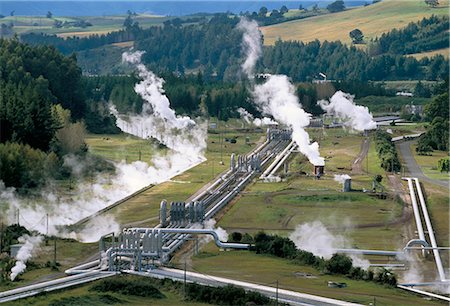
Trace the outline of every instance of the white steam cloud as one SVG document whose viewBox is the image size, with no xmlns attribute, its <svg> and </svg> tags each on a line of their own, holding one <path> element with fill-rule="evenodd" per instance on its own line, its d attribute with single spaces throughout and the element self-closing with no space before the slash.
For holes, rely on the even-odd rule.
<svg viewBox="0 0 450 306">
<path fill-rule="evenodd" d="M 330 99 L 329 101 L 324 100 L 318 101 L 318 105 L 322 107 L 323 110 L 327 112 L 327 114 L 335 116 L 343 120 L 345 125 L 350 127 L 355 130 L 360 131 L 375 129 L 376 127 L 376 122 L 373 121 L 373 117 L 368 108 L 354 103 L 354 96 L 348 94 L 341 91 L 337 91 Z"/>
<path fill-rule="evenodd" d="M 243 31 L 243 35 L 242 48 L 245 54 L 245 60 L 241 66 L 244 73 L 251 79 L 253 78 L 254 70 L 257 61 L 262 53 L 262 44 L 261 46 L 262 35 L 258 27 L 257 22 L 253 20 L 249 21 L 249 20 L 245 18 L 241 18 L 239 23 L 237 25 L 237 29 Z"/>
<path fill-rule="evenodd" d="M 252 124 L 258 127 L 266 126 L 271 125 L 278 125 L 278 123 L 270 118 L 266 117 L 260 118 L 256 118 L 246 110 L 243 108 L 238 108 L 238 114 L 239 112 L 241 118 L 248 124 Z"/>
<path fill-rule="evenodd" d="M 346 179 L 350 179 L 352 178 L 348 175 L 346 174 L 342 174 L 340 175 L 334 175 L 334 179 L 335 181 L 341 183 L 339 184 L 344 184 L 344 183 Z"/>
<path fill-rule="evenodd" d="M 11 281 L 14 281 L 18 274 L 22 273 L 26 268 L 26 263 L 32 256 L 36 250 L 39 246 L 43 239 L 43 236 L 35 236 L 23 235 L 18 239 L 21 244 L 23 244 L 19 250 L 15 258 L 17 260 L 11 271 L 10 277 Z"/>
<path fill-rule="evenodd" d="M 307 156 L 310 162 L 315 165 L 324 165 L 324 158 L 320 156 L 319 150 L 319 146 L 317 142 L 311 143 L 309 136 L 305 129 L 310 123 L 311 114 L 304 111 L 295 93 L 295 89 L 286 75 L 269 75 L 264 84 L 254 85 L 252 92 L 254 102 L 262 113 L 273 117 L 275 121 L 288 126 L 292 129 L 292 138 L 297 144 L 301 153 Z M 238 29 L 244 32 L 242 46 L 246 59 L 242 67 L 248 78 L 252 81 L 254 68 L 258 57 L 262 55 L 262 38 L 257 26 L 256 22 L 249 22 L 242 18 L 238 25 Z"/>
<path fill-rule="evenodd" d="M 305 129 L 310 123 L 311 114 L 307 113 L 300 105 L 298 98 L 295 94 L 295 88 L 290 82 L 286 75 L 271 75 L 265 83 L 255 86 L 253 92 L 254 101 L 258 107 L 263 113 L 271 115 L 276 121 L 286 125 L 292 129 L 292 138 L 297 144 L 301 153 L 303 153 L 313 165 L 324 165 L 324 158 L 320 156 L 319 147 L 317 142 L 311 143 L 309 136 Z"/>
<path fill-rule="evenodd" d="M 331 258 L 336 249 L 340 249 L 350 247 L 350 242 L 344 237 L 340 235 L 333 235 L 320 221 L 315 221 L 311 223 L 305 223 L 297 226 L 294 232 L 291 233 L 289 237 L 295 244 L 298 249 L 307 251 L 313 253 L 314 255 L 323 257 L 327 259 Z M 369 261 L 363 259 L 356 255 L 350 255 L 354 266 L 361 267 L 366 269 L 370 265 Z"/>
<path fill-rule="evenodd" d="M 157 155 L 152 158 L 150 165 L 145 162 L 137 161 L 131 163 L 121 162 L 115 164 L 116 171 L 114 175 L 99 174 L 92 182 L 82 182 L 77 184 L 70 193 L 55 192 L 50 186 L 41 192 L 41 199 L 34 199 L 18 196 L 13 188 L 6 188 L 0 180 L 0 206 L 0 210 L 10 224 L 16 221 L 19 210 L 19 222 L 30 230 L 34 230 L 44 234 L 72 238 L 85 242 L 97 241 L 103 234 L 120 231 L 120 226 L 111 216 L 97 217 L 86 224 L 84 228 L 75 232 L 68 230 L 65 226 L 74 224 L 78 221 L 151 184 L 158 184 L 171 178 L 204 161 L 204 151 L 206 147 L 206 124 L 199 125 L 187 116 L 177 116 L 174 111 L 170 108 L 170 104 L 162 89 L 163 81 L 145 68 L 140 62 L 142 52 L 124 53 L 124 59 L 137 66 L 142 81 L 135 85 L 135 89 L 145 101 L 142 114 L 128 116 L 116 114 L 118 118 L 118 125 L 122 130 L 143 138 L 153 137 L 171 149 L 168 153 Z M 81 174 L 84 168 L 89 167 L 83 160 L 75 156 L 65 156 L 64 165 L 70 168 L 75 176 Z M 48 215 L 48 232 L 46 224 Z"/>
<path fill-rule="evenodd" d="M 204 152 L 206 148 L 206 123 L 198 124 L 188 116 L 182 116 L 176 115 L 175 111 L 170 108 L 170 101 L 164 93 L 163 85 L 165 81 L 146 68 L 141 62 L 142 51 L 122 53 L 122 60 L 135 65 L 142 80 L 134 86 L 134 90 L 144 99 L 142 113 L 137 115 L 123 115 L 118 113 L 114 107 L 111 107 L 111 111 L 117 118 L 117 125 L 123 131 L 145 139 L 150 137 L 154 138 L 174 151 L 183 154 L 171 160 L 175 162 L 178 158 L 187 159 L 189 163 L 197 163 L 205 160 L 204 156 Z"/>
</svg>

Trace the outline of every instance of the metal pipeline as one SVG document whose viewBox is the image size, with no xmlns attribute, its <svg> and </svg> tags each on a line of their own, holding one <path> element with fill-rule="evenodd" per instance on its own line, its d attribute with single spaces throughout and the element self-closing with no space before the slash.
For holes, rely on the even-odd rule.
<svg viewBox="0 0 450 306">
<path fill-rule="evenodd" d="M 204 234 L 213 236 L 215 242 L 218 247 L 223 248 L 227 248 L 246 249 L 250 248 L 250 244 L 235 243 L 231 243 L 225 242 L 220 241 L 218 234 L 214 230 L 208 229 L 186 229 L 178 228 L 180 229 L 168 228 L 160 228 L 156 229 L 159 234 L 164 233 L 188 234 Z M 144 233 L 151 229 L 147 228 L 128 228 L 123 230 L 125 231 L 136 232 L 140 233 Z"/>
<path fill-rule="evenodd" d="M 283 159 L 286 154 L 295 143 L 293 140 L 285 147 L 285 148 L 281 153 L 277 155 L 275 159 L 263 173 L 260 177 L 262 179 L 263 179 L 269 175 L 274 167 L 279 163 L 281 159 Z"/>
<path fill-rule="evenodd" d="M 416 188 L 424 217 L 431 245 L 436 264 L 439 275 L 441 281 L 444 281 L 446 278 L 443 265 L 440 256 L 438 248 L 437 250 L 437 245 L 433 229 L 424 198 L 420 184 L 417 178 L 412 178 L 415 180 Z"/>
<path fill-rule="evenodd" d="M 414 191 L 414 189 L 411 178 L 403 178 L 407 180 L 410 193 L 411 200 L 413 208 L 414 215 L 417 228 L 419 237 L 419 239 L 425 241 L 425 237 L 423 228 L 419 211 L 416 197 Z"/>
<path fill-rule="evenodd" d="M 334 249 L 333 251 L 336 253 L 352 254 L 371 255 L 390 256 L 395 256 L 402 255 L 405 253 L 396 251 L 375 250 L 353 249 Z"/>
</svg>

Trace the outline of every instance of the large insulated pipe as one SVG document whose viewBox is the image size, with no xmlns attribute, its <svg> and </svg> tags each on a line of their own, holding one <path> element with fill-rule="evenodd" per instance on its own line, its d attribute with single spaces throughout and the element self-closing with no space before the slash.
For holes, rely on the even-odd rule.
<svg viewBox="0 0 450 306">
<path fill-rule="evenodd" d="M 296 145 L 294 141 L 291 141 L 279 155 L 277 155 L 275 159 L 263 173 L 260 177 L 262 179 L 263 179 L 268 176 L 271 172 L 278 164 L 283 158 L 285 155 L 290 149 L 292 145 Z"/>
<path fill-rule="evenodd" d="M 235 170 L 235 155 L 236 154 L 232 153 L 230 159 L 230 170 L 233 171 Z"/>
<path fill-rule="evenodd" d="M 431 245 L 433 248 L 437 248 L 437 245 L 435 236 L 431 222 L 428 212 L 419 180 L 416 178 L 414 178 L 418 195 L 425 221 L 425 222 L 430 240 Z M 443 266 L 440 255 L 438 249 L 433 249 L 433 253 L 439 275 L 441 281 L 444 281 L 446 278 Z"/>
<path fill-rule="evenodd" d="M 159 234 L 164 233 L 187 234 L 203 234 L 212 236 L 217 246 L 221 248 L 226 248 L 247 249 L 250 247 L 250 244 L 221 242 L 219 237 L 216 231 L 209 229 L 197 229 L 175 228 L 157 228 L 156 230 Z M 144 233 L 150 229 L 146 228 L 128 228 L 125 230 L 140 233 Z"/>
<path fill-rule="evenodd" d="M 352 254 L 371 255 L 390 256 L 395 256 L 402 255 L 405 253 L 396 251 L 375 250 L 353 249 L 334 249 L 333 252 L 335 253 L 348 254 Z"/>
<path fill-rule="evenodd" d="M 411 178 L 406 178 L 407 182 L 408 182 L 408 186 L 410 193 L 411 200 L 413 208 L 414 215 L 417 228 L 419 237 L 419 239 L 425 241 L 425 237 L 423 228 L 419 211 L 416 197 L 414 191 L 413 183 Z"/>
</svg>

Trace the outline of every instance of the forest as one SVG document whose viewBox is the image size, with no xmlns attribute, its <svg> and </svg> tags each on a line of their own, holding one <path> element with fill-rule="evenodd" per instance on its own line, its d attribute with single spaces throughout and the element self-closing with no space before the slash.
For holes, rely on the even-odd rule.
<svg viewBox="0 0 450 306">
<path fill-rule="evenodd" d="M 424 51 L 441 46 L 443 39 L 443 27 L 448 24 L 448 18 L 431 16 L 417 23 L 410 24 L 404 30 L 395 30 L 383 35 L 369 46 L 369 53 L 352 46 L 348 46 L 340 42 L 314 41 L 307 43 L 296 41 L 278 41 L 272 46 L 265 46 L 262 59 L 258 64 L 258 72 L 278 73 L 287 74 L 295 81 L 300 82 L 313 80 L 319 72 L 325 73 L 329 79 L 344 81 L 359 80 L 363 81 L 370 80 L 374 81 L 411 79 L 442 80 L 449 74 L 448 60 L 439 54 L 431 58 L 425 57 L 417 61 L 414 57 L 404 56 L 405 53 Z M 93 35 L 86 38 L 72 38 L 64 39 L 44 34 L 26 34 L 21 36 L 21 41 L 33 44 L 49 44 L 66 54 L 79 51 L 89 50 L 117 42 L 134 41 L 135 49 L 147 51 L 142 60 L 157 73 L 165 71 L 174 71 L 183 75 L 189 70 L 201 71 L 206 82 L 215 81 L 235 81 L 240 79 L 240 46 L 242 33 L 234 29 L 239 20 L 238 16 L 230 17 L 225 14 L 217 14 L 208 21 L 204 20 L 195 24 L 168 23 L 161 27 L 157 25 L 144 30 L 135 22 L 131 22 L 124 30 L 104 35 Z M 396 47 L 400 41 L 402 48 Z M 377 56 L 371 53 L 376 52 Z"/>
</svg>

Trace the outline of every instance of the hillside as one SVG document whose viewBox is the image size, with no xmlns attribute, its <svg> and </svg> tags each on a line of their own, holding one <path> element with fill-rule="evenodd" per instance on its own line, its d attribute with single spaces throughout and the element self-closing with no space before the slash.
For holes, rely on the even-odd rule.
<svg viewBox="0 0 450 306">
<path fill-rule="evenodd" d="M 326 40 L 331 41 L 340 40 L 345 43 L 351 43 L 349 32 L 358 27 L 365 36 L 366 40 L 378 36 L 395 28 L 401 28 L 406 26 L 409 22 L 416 21 L 433 14 L 438 15 L 446 15 L 449 11 L 449 0 L 441 0 L 439 7 L 435 8 L 428 7 L 423 0 L 407 0 L 403 1 L 393 0 L 383 0 L 382 2 L 364 7 L 357 8 L 338 13 L 330 14 L 299 20 L 263 27 L 261 29 L 264 35 L 264 43 L 271 46 L 277 39 L 288 40 L 300 40 L 306 42 L 312 41 L 318 39 L 322 41 Z"/>
</svg>

